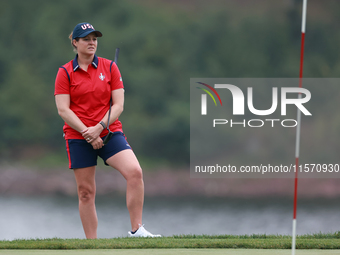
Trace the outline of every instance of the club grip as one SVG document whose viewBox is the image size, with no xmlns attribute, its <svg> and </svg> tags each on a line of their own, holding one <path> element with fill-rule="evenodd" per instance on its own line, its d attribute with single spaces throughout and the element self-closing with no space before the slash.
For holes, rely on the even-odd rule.
<svg viewBox="0 0 340 255">
<path fill-rule="evenodd" d="M 110 131 L 109 132 L 107 136 L 106 136 L 103 142 L 104 145 L 106 145 L 110 140 L 114 133 Z"/>
</svg>

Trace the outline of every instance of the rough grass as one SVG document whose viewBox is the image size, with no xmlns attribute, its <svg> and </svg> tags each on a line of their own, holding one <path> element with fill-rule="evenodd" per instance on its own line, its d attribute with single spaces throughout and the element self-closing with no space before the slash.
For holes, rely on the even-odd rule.
<svg viewBox="0 0 340 255">
<path fill-rule="evenodd" d="M 291 236 L 285 235 L 276 235 L 254 234 L 252 235 L 179 235 L 170 237 L 154 238 L 124 238 L 102 239 L 93 240 L 79 239 L 60 239 L 56 238 L 50 239 L 39 239 L 4 241 L 0 241 L 0 249 L 123 249 L 174 248 L 231 248 L 235 249 L 239 248 L 248 249 L 291 249 Z M 296 245 L 297 249 L 340 249 L 340 232 L 324 234 L 321 233 L 297 236 Z"/>
</svg>

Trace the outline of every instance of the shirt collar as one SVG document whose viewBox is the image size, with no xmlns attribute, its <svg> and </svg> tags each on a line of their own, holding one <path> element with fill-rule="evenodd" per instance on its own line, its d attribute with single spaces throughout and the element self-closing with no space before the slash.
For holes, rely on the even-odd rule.
<svg viewBox="0 0 340 255">
<path fill-rule="evenodd" d="M 75 72 L 79 67 L 78 60 L 77 62 L 78 56 L 78 54 L 77 54 L 74 59 L 73 62 L 73 71 Z M 98 66 L 98 58 L 95 54 L 93 60 L 91 64 L 92 64 L 94 68 L 97 68 Z"/>
</svg>

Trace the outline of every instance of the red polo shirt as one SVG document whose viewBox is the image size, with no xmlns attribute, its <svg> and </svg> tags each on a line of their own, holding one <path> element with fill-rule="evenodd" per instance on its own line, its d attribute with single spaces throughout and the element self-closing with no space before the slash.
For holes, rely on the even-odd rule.
<svg viewBox="0 0 340 255">
<path fill-rule="evenodd" d="M 55 82 L 55 91 L 54 95 L 63 94 L 70 94 L 70 108 L 87 127 L 95 126 L 101 121 L 109 109 L 111 96 L 111 91 L 122 88 L 124 88 L 120 72 L 116 64 L 110 60 L 104 58 L 98 57 L 95 54 L 92 64 L 89 65 L 87 72 L 80 68 L 77 61 L 78 54 L 73 61 L 72 60 L 63 66 L 59 68 Z M 84 139 L 81 133 L 71 128 L 66 122 L 63 128 L 65 139 Z M 110 126 L 111 131 L 122 131 L 122 123 L 117 119 Z M 100 136 L 102 137 L 108 134 L 107 129 L 104 129 Z"/>
</svg>

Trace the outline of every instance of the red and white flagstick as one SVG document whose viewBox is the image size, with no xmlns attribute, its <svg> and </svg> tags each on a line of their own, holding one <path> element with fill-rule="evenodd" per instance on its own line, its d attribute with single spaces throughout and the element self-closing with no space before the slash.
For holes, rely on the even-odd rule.
<svg viewBox="0 0 340 255">
<path fill-rule="evenodd" d="M 301 112 L 298 108 L 297 113 L 297 121 L 296 138 L 295 165 L 296 163 L 295 171 L 296 169 L 295 176 L 294 197 L 294 205 L 292 233 L 292 255 L 295 255 L 296 243 L 296 221 L 297 203 L 297 199 L 298 177 L 299 163 L 300 141 L 300 132 L 301 116 Z M 301 41 L 300 65 L 300 76 L 299 87 L 302 88 L 303 68 L 304 45 L 305 38 L 306 18 L 307 4 L 307 0 L 303 0 L 302 16 Z M 301 97 L 301 93 L 299 93 L 299 100 Z"/>
</svg>

